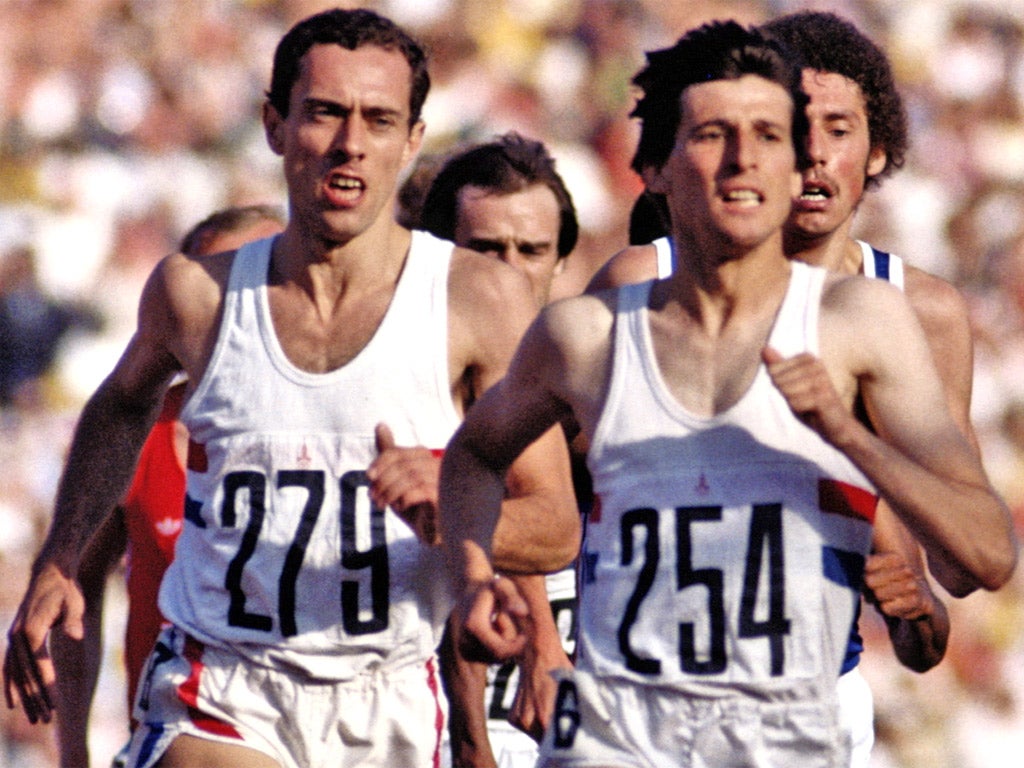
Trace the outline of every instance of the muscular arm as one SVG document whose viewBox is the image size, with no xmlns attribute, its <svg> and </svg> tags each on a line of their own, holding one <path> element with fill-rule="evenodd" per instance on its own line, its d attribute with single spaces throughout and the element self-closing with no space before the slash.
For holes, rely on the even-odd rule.
<svg viewBox="0 0 1024 768">
<path fill-rule="evenodd" d="M 973 376 L 973 341 L 966 304 L 961 294 L 952 286 L 941 279 L 914 268 L 907 268 L 905 289 L 907 297 L 923 329 L 941 380 L 954 421 L 980 458 L 980 450 L 970 417 Z M 949 558 L 929 556 L 929 566 L 938 581 L 954 596 L 961 597 L 973 591 L 976 587 L 969 574 L 949 565 Z"/>
<path fill-rule="evenodd" d="M 450 574 L 466 625 L 479 639 L 489 638 L 495 654 L 507 656 L 522 650 L 495 633 L 491 618 L 509 607 L 508 613 L 525 613 L 525 606 L 517 592 L 500 592 L 495 585 L 491 542 L 495 531 L 508 517 L 508 508 L 502 505 L 505 472 L 526 446 L 553 426 L 570 418 L 584 428 L 587 436 L 607 378 L 608 333 L 612 316 L 598 298 L 582 297 L 561 302 L 547 308 L 526 334 L 504 379 L 489 390 L 473 408 L 449 445 L 442 466 L 441 491 L 441 524 Z M 573 537 L 578 537 L 578 515 L 572 510 Z M 556 520 L 543 523 L 553 529 L 547 535 L 558 535 Z M 511 597 L 510 607 L 499 602 Z M 499 601 L 495 615 L 493 599 Z"/>
<path fill-rule="evenodd" d="M 79 421 L 58 490 L 54 512 L 48 534 L 34 564 L 28 588 L 9 631 L 10 643 L 4 665 L 5 693 L 9 708 L 21 702 L 31 722 L 49 721 L 52 713 L 55 672 L 45 644 L 51 628 L 61 621 L 64 633 L 79 641 L 83 636 L 84 601 L 76 581 L 82 550 L 108 513 L 118 504 L 128 486 L 143 443 L 160 410 L 162 399 L 174 374 L 184 366 L 178 361 L 187 358 L 194 366 L 185 368 L 194 379 L 201 370 L 193 364 L 207 353 L 205 348 L 181 354 L 195 345 L 177 338 L 184 332 L 212 328 L 215 316 L 201 300 L 212 292 L 196 291 L 196 283 L 182 278 L 198 274 L 204 285 L 210 282 L 204 270 L 191 266 L 182 256 L 169 268 L 166 259 L 148 280 L 140 305 L 138 330 L 112 372 L 86 404 Z M 190 307 L 203 321 L 198 323 L 182 315 L 181 306 Z M 179 276 L 169 281 L 168 272 Z"/>
<path fill-rule="evenodd" d="M 926 671 L 940 662 L 944 655 L 950 630 L 949 618 L 944 604 L 931 588 L 918 544 L 895 515 L 883 498 L 876 514 L 872 555 L 868 558 L 865 576 L 869 599 L 883 616 L 897 657 L 904 666 L 919 672 Z M 954 420 L 976 453 L 980 453 L 970 418 L 970 407 L 973 371 L 973 347 L 966 305 L 960 293 L 945 281 L 909 266 L 905 278 L 905 294 L 923 330 Z M 954 595 L 971 590 L 973 586 L 961 582 L 962 575 L 936 560 L 933 565 L 939 572 L 940 579 Z"/>
<path fill-rule="evenodd" d="M 826 289 L 820 327 L 822 362 L 804 354 L 784 362 L 777 354 L 766 354 L 771 376 L 796 413 L 847 456 L 867 475 L 932 558 L 940 558 L 969 577 L 973 585 L 995 590 L 1011 576 L 1017 556 L 1009 511 L 993 490 L 974 451 L 953 422 L 924 335 L 906 300 L 893 286 L 860 278 L 836 278 Z M 858 384 L 881 438 L 871 433 L 852 416 L 849 405 Z"/>
<path fill-rule="evenodd" d="M 542 573 L 558 570 L 572 561 L 579 549 L 579 523 L 572 483 L 568 448 L 562 430 L 553 422 L 521 447 L 502 477 L 503 490 L 500 519 L 489 540 L 494 567 L 512 573 Z M 501 381 L 520 340 L 537 312 L 524 277 L 508 266 L 473 253 L 453 264 L 450 300 L 458 313 L 453 321 L 452 334 L 460 373 L 452 380 L 469 379 L 471 402 Z M 468 415 L 476 411 L 478 403 L 468 409 Z"/>
</svg>

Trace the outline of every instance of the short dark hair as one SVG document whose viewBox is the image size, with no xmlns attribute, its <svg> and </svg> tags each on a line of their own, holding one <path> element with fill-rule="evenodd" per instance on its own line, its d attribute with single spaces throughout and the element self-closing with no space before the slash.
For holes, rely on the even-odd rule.
<svg viewBox="0 0 1024 768">
<path fill-rule="evenodd" d="M 632 80 L 643 92 L 630 116 L 641 120 L 641 133 L 632 167 L 639 173 L 646 167 L 661 168 L 671 154 L 681 118 L 681 99 L 683 91 L 691 85 L 718 80 L 730 80 L 753 74 L 779 84 L 789 93 L 794 103 L 792 136 L 795 150 L 801 156 L 807 129 L 806 106 L 808 100 L 801 87 L 801 71 L 781 44 L 755 28 L 746 28 L 732 20 L 711 22 L 687 32 L 672 47 L 648 52 L 646 65 Z"/>
<path fill-rule="evenodd" d="M 761 26 L 764 31 L 782 41 L 799 59 L 802 68 L 837 74 L 857 83 L 865 99 L 871 148 L 881 147 L 887 155 L 887 165 L 879 175 L 867 179 L 867 185 L 880 183 L 881 179 L 904 165 L 909 143 L 906 111 L 897 88 L 889 60 L 881 49 L 850 22 L 832 13 L 813 11 L 805 11 L 784 15 Z"/>
<path fill-rule="evenodd" d="M 195 254 L 204 249 L 206 244 L 222 234 L 235 232 L 263 221 L 275 222 L 283 226 L 287 223 L 284 211 L 280 207 L 272 205 L 257 204 L 252 205 L 228 207 L 214 212 L 196 224 L 183 236 L 180 246 L 180 252 L 187 254 Z"/>
<path fill-rule="evenodd" d="M 542 142 L 529 139 L 514 132 L 509 132 L 493 141 L 473 146 L 449 157 L 434 178 L 423 204 L 420 226 L 438 237 L 450 240 L 454 238 L 458 213 L 458 195 L 463 187 L 474 186 L 504 194 L 521 191 L 532 185 L 541 184 L 551 190 L 558 204 L 560 216 L 557 250 L 559 257 L 567 256 L 575 246 L 580 232 L 575 209 L 571 196 L 555 166 L 555 162 Z"/>
<path fill-rule="evenodd" d="M 373 45 L 389 50 L 396 50 L 402 53 L 411 68 L 410 126 L 418 122 L 430 87 L 426 53 L 422 45 L 392 21 L 372 11 L 364 9 L 347 10 L 331 9 L 308 17 L 297 23 L 281 38 L 275 51 L 270 88 L 267 93 L 268 101 L 284 119 L 288 116 L 291 91 L 300 74 L 301 60 L 312 46 L 319 44 L 336 44 L 353 51 L 364 45 Z"/>
<path fill-rule="evenodd" d="M 643 245 L 670 234 L 670 215 L 668 211 L 667 202 L 664 195 L 644 189 L 636 199 L 630 213 L 628 231 L 629 245 Z"/>
</svg>

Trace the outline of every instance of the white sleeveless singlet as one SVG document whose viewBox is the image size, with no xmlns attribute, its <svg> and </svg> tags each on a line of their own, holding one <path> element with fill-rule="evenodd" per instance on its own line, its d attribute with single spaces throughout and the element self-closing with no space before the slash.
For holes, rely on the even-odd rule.
<svg viewBox="0 0 1024 768">
<path fill-rule="evenodd" d="M 657 276 L 659 279 L 667 277 L 674 272 L 674 257 L 671 239 L 667 236 L 652 241 L 651 245 L 655 248 L 657 268 Z"/>
<path fill-rule="evenodd" d="M 272 238 L 240 248 L 231 269 L 219 336 L 207 370 L 180 416 L 191 436 L 184 529 L 160 593 L 160 609 L 170 621 L 204 644 L 230 648 L 257 664 L 288 666 L 317 680 L 345 680 L 374 667 L 420 662 L 434 653 L 449 607 L 440 551 L 420 545 L 409 527 L 389 509 L 377 509 L 369 502 L 365 470 L 376 455 L 374 429 L 380 421 L 390 425 L 397 444 L 443 449 L 460 420 L 450 395 L 447 341 L 447 283 L 452 244 L 416 231 L 390 305 L 373 337 L 354 359 L 335 371 L 317 375 L 299 369 L 286 358 L 272 324 L 266 289 Z"/>
<path fill-rule="evenodd" d="M 905 290 L 903 261 L 901 257 L 873 248 L 870 244 L 858 240 L 857 242 L 861 249 L 863 258 L 862 265 L 862 271 L 865 276 L 885 280 L 892 283 L 901 290 Z"/>
<path fill-rule="evenodd" d="M 582 560 L 578 668 L 599 677 L 619 677 L 650 685 L 708 696 L 728 695 L 738 690 L 781 693 L 797 698 L 832 696 L 859 599 L 876 499 L 870 482 L 844 457 L 794 416 L 762 365 L 747 393 L 729 410 L 709 418 L 692 415 L 672 397 L 658 369 L 649 332 L 647 304 L 652 282 L 620 288 L 615 328 L 613 373 L 588 458 L 599 505 L 589 520 Z M 790 284 L 772 329 L 769 343 L 787 357 L 803 351 L 817 353 L 819 304 L 826 272 L 794 261 Z"/>
</svg>

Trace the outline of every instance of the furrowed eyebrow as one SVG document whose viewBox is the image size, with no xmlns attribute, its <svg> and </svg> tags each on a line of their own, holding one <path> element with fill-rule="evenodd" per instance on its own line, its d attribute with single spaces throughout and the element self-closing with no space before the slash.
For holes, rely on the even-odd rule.
<svg viewBox="0 0 1024 768">
<path fill-rule="evenodd" d="M 480 238 L 475 238 L 467 241 L 467 247 L 473 250 L 483 251 L 486 250 L 503 250 L 505 246 L 503 242 L 496 240 Z"/>
</svg>

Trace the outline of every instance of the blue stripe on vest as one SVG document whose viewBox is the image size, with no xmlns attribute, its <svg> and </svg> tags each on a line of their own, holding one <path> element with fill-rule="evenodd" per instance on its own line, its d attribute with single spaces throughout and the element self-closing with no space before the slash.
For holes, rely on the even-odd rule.
<svg viewBox="0 0 1024 768">
<path fill-rule="evenodd" d="M 830 546 L 824 546 L 823 551 L 823 566 L 824 576 L 829 580 L 841 586 L 849 588 L 855 592 L 859 593 L 863 584 L 863 574 L 866 557 L 862 554 L 838 549 Z"/>
<path fill-rule="evenodd" d="M 890 281 L 890 254 L 879 250 L 872 247 L 875 263 L 875 276 L 880 279 Z"/>
<path fill-rule="evenodd" d="M 202 506 L 202 502 L 191 498 L 186 494 L 184 505 L 184 516 L 185 520 L 190 522 L 201 528 L 206 528 L 206 523 L 201 514 Z"/>
</svg>

